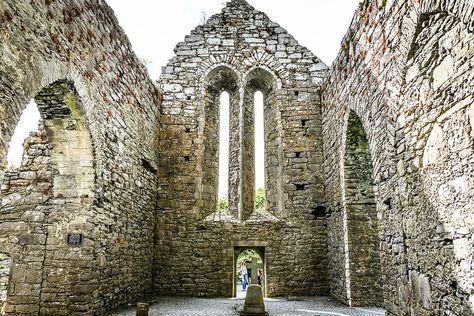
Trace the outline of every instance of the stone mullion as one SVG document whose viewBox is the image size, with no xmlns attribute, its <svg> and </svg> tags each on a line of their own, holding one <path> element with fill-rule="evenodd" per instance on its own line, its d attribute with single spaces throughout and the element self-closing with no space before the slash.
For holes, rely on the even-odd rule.
<svg viewBox="0 0 474 316">
<path fill-rule="evenodd" d="M 279 100 L 275 92 L 272 91 L 264 95 L 264 109 L 265 131 L 265 178 L 266 208 L 267 210 L 276 216 L 281 216 L 282 204 L 282 172 L 281 168 L 282 162 L 282 149 L 280 145 L 281 141 L 281 121 L 279 109 Z"/>
<path fill-rule="evenodd" d="M 240 172 L 240 157 L 241 153 L 240 140 L 240 118 L 241 100 L 242 100 L 240 92 L 238 90 L 230 93 L 229 108 L 229 151 L 229 166 L 228 193 L 229 211 L 235 218 L 239 218 L 240 191 L 239 191 L 241 175 Z"/>
<path fill-rule="evenodd" d="M 218 121 L 219 113 L 219 102 L 220 92 L 212 90 L 207 93 L 204 100 L 205 104 L 205 126 L 204 139 L 205 148 L 202 154 L 204 162 L 202 170 L 202 190 L 201 188 L 202 209 L 204 217 L 216 210 L 217 206 L 218 171 L 218 157 L 219 139 L 214 136 L 218 135 L 219 125 Z"/>
<path fill-rule="evenodd" d="M 242 197 L 241 220 L 246 220 L 250 216 L 254 209 L 255 181 L 255 163 L 254 154 L 255 156 L 254 140 L 255 136 L 254 129 L 254 98 L 255 90 L 247 87 L 244 92 L 243 107 L 242 130 L 242 167 L 241 171 L 242 177 Z"/>
</svg>

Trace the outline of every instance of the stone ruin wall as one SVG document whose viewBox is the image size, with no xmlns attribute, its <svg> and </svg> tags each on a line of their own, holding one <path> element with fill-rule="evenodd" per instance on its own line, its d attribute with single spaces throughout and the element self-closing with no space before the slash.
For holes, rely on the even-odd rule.
<svg viewBox="0 0 474 316">
<path fill-rule="evenodd" d="M 326 193 L 329 208 L 328 235 L 331 294 L 347 303 L 351 298 L 347 286 L 356 291 L 361 284 L 351 281 L 350 271 L 345 268 L 346 254 L 344 221 L 348 215 L 343 187 L 347 124 L 350 110 L 359 118 L 367 135 L 372 160 L 374 185 L 379 229 L 384 302 L 388 315 L 472 315 L 474 311 L 473 287 L 474 281 L 473 246 L 474 220 L 472 211 L 473 159 L 473 106 L 474 7 L 470 1 L 363 1 L 343 42 L 341 51 L 323 91 L 323 128 Z M 349 248 L 349 258 L 354 255 Z"/>
<path fill-rule="evenodd" d="M 43 118 L 44 129 L 29 139 L 23 166 L 2 176 L 0 216 L 0 301 L 4 295 L 5 265 L 10 267 L 8 302 L 0 305 L 9 315 L 98 315 L 120 304 L 131 302 L 148 290 L 169 294 L 204 296 L 232 296 L 235 247 L 265 247 L 267 295 L 296 295 L 329 294 L 351 305 L 384 304 L 388 315 L 471 315 L 473 311 L 473 153 L 473 4 L 466 0 L 445 1 L 364 0 L 342 44 L 341 51 L 326 81 L 327 67 L 276 24 L 241 0 L 232 0 L 223 11 L 198 28 L 176 47 L 176 55 L 165 68 L 159 83 L 164 95 L 160 95 L 131 49 L 110 8 L 101 0 L 6 1 L 0 2 L 0 41 L 2 45 L 0 71 L 0 158 L 4 159 L 12 132 L 26 103 L 36 97 Z M 267 190 L 269 201 L 266 212 L 252 213 L 252 173 L 240 172 L 241 166 L 253 171 L 253 96 L 257 89 L 265 93 Z M 231 93 L 231 164 L 229 212 L 216 213 L 217 167 L 218 96 L 223 89 Z M 65 152 L 83 150 L 88 158 L 81 172 Z M 67 233 L 82 233 L 85 239 L 81 246 L 66 245 Z M 71 103 L 56 88 L 65 85 L 77 102 Z"/>
<path fill-rule="evenodd" d="M 159 193 L 155 286 L 159 293 L 201 296 L 232 296 L 234 261 L 234 246 L 265 246 L 266 275 L 268 284 L 267 292 L 268 296 L 328 294 L 326 242 L 326 225 L 322 176 L 322 152 L 320 98 L 319 87 L 328 68 L 305 48 L 301 46 L 277 24 L 270 21 L 264 13 L 256 11 L 244 1 L 235 0 L 228 3 L 221 13 L 210 18 L 206 24 L 198 27 L 175 48 L 176 55 L 163 70 L 159 85 L 163 95 L 160 138 Z M 259 90 L 265 94 L 266 184 L 269 201 L 265 213 L 253 213 L 253 93 Z M 223 90 L 230 93 L 230 155 L 229 212 L 217 213 L 218 128 L 219 96 Z"/>
<path fill-rule="evenodd" d="M 156 187 L 156 143 L 159 124 L 159 93 L 149 78 L 145 69 L 135 56 L 111 9 L 102 0 L 78 1 L 49 0 L 45 1 L 14 1 L 0 2 L 0 41 L 2 45 L 0 71 L 0 158 L 5 159 L 8 143 L 22 111 L 30 100 L 35 96 L 45 123 L 47 143 L 32 146 L 29 150 L 38 147 L 38 152 L 30 153 L 35 159 L 27 162 L 16 172 L 7 174 L 2 189 L 2 205 L 0 209 L 0 253 L 12 258 L 6 313 L 14 315 L 82 315 L 101 314 L 120 304 L 126 303 L 152 288 L 153 235 L 155 227 Z M 51 93 L 50 106 L 41 107 L 41 96 L 62 82 L 67 82 L 78 103 L 77 109 L 60 94 Z M 77 119 L 65 125 L 63 120 L 53 117 L 48 126 L 48 109 L 57 108 L 59 113 L 66 111 L 80 120 L 80 132 L 73 134 Z M 69 233 L 83 234 L 82 246 L 67 245 L 66 238 Z M 74 153 L 81 158 L 73 162 Z"/>
</svg>

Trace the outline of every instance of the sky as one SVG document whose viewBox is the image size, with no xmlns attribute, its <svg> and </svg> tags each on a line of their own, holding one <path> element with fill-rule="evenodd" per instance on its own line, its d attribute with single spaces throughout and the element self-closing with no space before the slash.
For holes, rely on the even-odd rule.
<svg viewBox="0 0 474 316">
<path fill-rule="evenodd" d="M 18 167 L 21 163 L 23 151 L 23 143 L 30 133 L 30 132 L 38 130 L 38 123 L 40 116 L 36 103 L 32 100 L 26 107 L 22 114 L 11 139 L 7 156 L 7 159 L 9 166 Z"/>
<path fill-rule="evenodd" d="M 173 56 L 173 50 L 177 43 L 181 42 L 197 25 L 201 24 L 209 17 L 220 12 L 227 1 L 222 0 L 174 0 L 170 1 L 142 0 L 127 1 L 121 0 L 105 0 L 115 12 L 121 26 L 127 35 L 137 56 L 145 63 L 152 79 L 156 80 L 160 77 L 161 69 Z M 290 33 L 301 45 L 305 46 L 329 66 L 337 56 L 343 36 L 345 35 L 360 0 L 295 0 L 291 1 L 271 0 L 247 0 L 255 9 L 265 12 L 273 22 L 278 23 Z M 21 161 L 23 143 L 30 131 L 37 130 L 39 114 L 33 102 L 26 108 L 12 138 L 7 159 L 11 166 L 18 166 Z M 227 195 L 228 159 L 228 128 L 228 115 L 224 110 L 221 117 L 220 139 L 219 187 L 219 196 Z M 258 109 L 263 107 L 261 98 L 257 98 L 255 105 L 256 109 L 255 122 L 257 135 L 255 139 L 256 157 L 256 188 L 264 186 L 263 164 L 264 160 L 263 143 L 263 114 Z M 223 97 L 222 108 L 228 107 L 227 100 Z"/>
<path fill-rule="evenodd" d="M 162 68 L 173 56 L 173 50 L 177 43 L 181 42 L 196 26 L 202 23 L 204 17 L 209 17 L 220 12 L 227 1 L 221 0 L 173 0 L 169 1 L 143 0 L 126 1 L 122 0 L 105 0 L 115 12 L 120 24 L 127 34 L 138 57 L 151 63 L 147 65 L 152 79 L 158 79 Z M 257 10 L 265 12 L 273 22 L 278 23 L 297 39 L 300 44 L 308 48 L 329 66 L 338 54 L 342 39 L 348 30 L 351 21 L 360 0 L 295 0 L 291 1 L 273 0 L 247 0 Z"/>
</svg>

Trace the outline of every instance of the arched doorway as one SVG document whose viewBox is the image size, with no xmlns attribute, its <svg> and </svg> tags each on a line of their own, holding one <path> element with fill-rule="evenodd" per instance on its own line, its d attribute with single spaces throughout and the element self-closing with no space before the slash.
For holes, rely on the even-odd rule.
<svg viewBox="0 0 474 316">
<path fill-rule="evenodd" d="M 246 292 L 242 286 L 242 267 L 245 262 L 248 274 L 248 284 L 257 284 L 261 285 L 263 294 L 265 297 L 266 281 L 265 248 L 263 247 L 243 247 L 234 247 L 234 269 L 233 296 L 239 298 L 245 298 Z"/>
</svg>

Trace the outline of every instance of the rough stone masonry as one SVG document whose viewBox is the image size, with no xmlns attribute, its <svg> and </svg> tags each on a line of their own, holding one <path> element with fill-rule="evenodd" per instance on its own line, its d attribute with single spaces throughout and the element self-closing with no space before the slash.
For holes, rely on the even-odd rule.
<svg viewBox="0 0 474 316">
<path fill-rule="evenodd" d="M 134 52 L 112 11 L 103 0 L 5 0 L 0 3 L 0 155 L 3 167 L 12 133 L 26 104 L 34 98 L 41 115 L 40 131 L 26 139 L 22 165 L 16 170 L 2 170 L 0 200 L 0 315 L 101 315 L 121 304 L 133 303 L 148 293 L 226 298 L 236 294 L 236 256 L 245 249 L 255 249 L 264 261 L 266 296 L 329 295 L 351 306 L 384 306 L 388 315 L 474 315 L 474 71 L 474 3 L 469 0 L 362 0 L 334 63 L 330 69 L 281 27 L 243 0 L 230 0 L 222 11 L 192 31 L 175 49 L 175 55 L 164 68 L 159 82 L 152 82 Z M 223 91 L 229 93 L 229 185 L 228 210 L 217 210 L 219 144 L 219 100 Z M 258 91 L 264 95 L 265 163 L 265 209 L 255 210 L 254 94 Z"/>
</svg>

